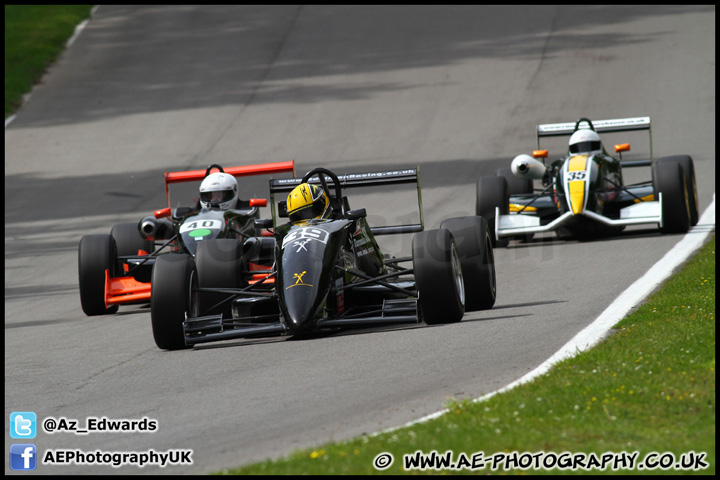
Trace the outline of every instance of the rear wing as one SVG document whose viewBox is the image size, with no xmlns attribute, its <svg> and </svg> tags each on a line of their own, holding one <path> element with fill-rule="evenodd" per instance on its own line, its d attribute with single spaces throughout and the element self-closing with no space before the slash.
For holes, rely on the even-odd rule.
<svg viewBox="0 0 720 480">
<path fill-rule="evenodd" d="M 651 123 L 651 118 L 648 116 L 644 117 L 638 117 L 604 120 L 592 121 L 586 118 L 581 118 L 575 122 L 563 123 L 545 124 L 537 125 L 536 129 L 538 149 L 540 149 L 540 137 L 569 136 L 578 128 L 591 128 L 600 133 L 621 132 L 643 130 L 648 130 L 650 141 L 650 158 L 653 159 L 652 146 Z"/>
<path fill-rule="evenodd" d="M 290 161 L 260 164 L 253 165 L 224 168 L 223 172 L 238 177 L 267 174 L 270 175 L 277 173 L 291 172 L 295 178 L 294 160 Z M 165 178 L 166 196 L 168 207 L 170 207 L 169 192 L 168 185 L 174 183 L 181 183 L 193 181 L 203 180 L 213 167 L 217 167 L 216 165 L 212 165 L 204 170 L 198 170 L 178 172 L 165 172 Z"/>
<path fill-rule="evenodd" d="M 375 186 L 383 186 L 416 183 L 420 223 L 400 225 L 375 227 L 371 229 L 374 235 L 407 233 L 411 233 L 423 231 L 424 225 L 419 168 L 400 169 L 391 171 L 360 173 L 337 175 L 342 189 L 349 188 Z M 278 201 L 278 213 L 275 208 L 275 193 L 288 193 L 303 181 L 299 177 L 290 179 L 270 179 L 270 187 L 271 205 L 273 221 L 273 225 L 277 226 L 277 216 L 286 216 L 286 203 L 284 199 Z M 314 176 L 309 179 L 308 183 L 321 185 L 319 176 Z M 333 184 L 333 180 L 326 176 L 329 189 Z"/>
</svg>

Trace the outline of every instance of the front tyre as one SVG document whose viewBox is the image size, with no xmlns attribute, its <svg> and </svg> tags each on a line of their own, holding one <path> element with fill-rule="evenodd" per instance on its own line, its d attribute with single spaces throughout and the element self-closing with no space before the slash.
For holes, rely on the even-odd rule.
<svg viewBox="0 0 720 480">
<path fill-rule="evenodd" d="M 111 235 L 114 239 L 116 244 L 117 257 L 138 256 L 140 250 L 151 254 L 154 249 L 154 242 L 149 241 L 142 238 L 139 232 L 137 223 L 121 223 L 113 226 L 111 230 Z M 124 267 L 127 259 L 117 258 L 117 272 L 124 274 Z M 140 278 L 136 277 L 136 281 L 149 282 L 151 278 L 145 278 L 141 276 Z M 145 277 L 150 276 L 146 274 Z"/>
<path fill-rule="evenodd" d="M 194 262 L 191 256 L 186 254 L 170 254 L 159 256 L 154 264 L 152 274 L 151 307 L 151 320 L 154 339 L 159 348 L 169 350 L 188 348 L 185 343 L 183 325 L 187 313 L 196 317 L 196 293 L 192 292 L 197 285 L 197 276 Z"/>
<path fill-rule="evenodd" d="M 506 216 L 509 212 L 509 193 L 507 180 L 501 176 L 487 176 L 478 178 L 476 189 L 476 215 L 485 218 L 489 227 L 491 234 L 491 239 L 493 247 L 506 247 L 509 243 L 508 239 L 495 240 L 496 207 L 499 207 L 499 213 Z"/>
<path fill-rule="evenodd" d="M 663 225 L 660 229 L 661 233 L 665 234 L 670 233 L 686 233 L 690 227 L 690 216 L 688 196 L 683 170 L 680 163 L 674 162 L 663 162 L 655 165 L 653 169 L 653 182 L 655 193 L 655 197 L 658 198 L 658 193 L 662 193 L 662 205 Z"/>
<path fill-rule="evenodd" d="M 198 286 L 202 288 L 228 288 L 232 289 L 244 286 L 245 276 L 248 271 L 247 260 L 243 254 L 243 241 L 236 239 L 211 239 L 199 243 L 196 258 Z M 203 293 L 199 298 L 199 315 L 206 315 L 222 313 L 225 318 L 232 318 L 232 304 L 227 302 L 228 294 L 216 293 Z M 212 308 L 219 303 L 219 307 Z"/>
<path fill-rule="evenodd" d="M 439 229 L 422 232 L 415 235 L 412 242 L 413 263 L 416 285 L 419 296 L 419 305 L 424 322 L 429 325 L 459 322 L 464 314 L 465 308 L 465 292 L 461 264 L 452 234 L 446 229 Z"/>
<path fill-rule="evenodd" d="M 694 167 L 694 163 L 691 157 L 687 155 L 676 155 L 674 156 L 664 157 L 657 160 L 656 165 L 664 163 L 679 163 L 683 171 L 685 179 L 685 184 L 688 196 L 688 203 L 690 219 L 690 226 L 695 226 L 699 220 L 697 188 Z"/>
<path fill-rule="evenodd" d="M 489 229 L 486 220 L 479 216 L 469 216 L 446 219 L 441 223 L 440 228 L 449 230 L 454 238 L 460 260 L 465 291 L 465 311 L 483 310 L 492 308 L 496 300 L 496 279 L 494 257 Z"/>
<path fill-rule="evenodd" d="M 108 270 L 111 278 L 115 276 L 115 244 L 113 239 L 110 235 L 99 234 L 82 236 L 78 249 L 78 269 L 80 296 L 82 309 L 86 315 L 91 316 L 116 313 L 118 309 L 118 304 L 106 309 L 105 302 L 105 271 Z"/>
</svg>

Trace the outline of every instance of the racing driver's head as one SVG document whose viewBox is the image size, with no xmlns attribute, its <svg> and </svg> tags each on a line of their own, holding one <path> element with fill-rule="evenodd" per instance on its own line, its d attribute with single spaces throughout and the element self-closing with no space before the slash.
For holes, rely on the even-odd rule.
<svg viewBox="0 0 720 480">
<path fill-rule="evenodd" d="M 200 186 L 200 202 L 202 207 L 209 208 L 212 206 L 223 209 L 228 209 L 235 208 L 238 195 L 238 187 L 237 182 L 233 175 L 220 172 L 215 172 L 205 177 Z"/>
<path fill-rule="evenodd" d="M 307 220 L 321 218 L 329 211 L 329 199 L 327 195 L 321 187 L 302 182 L 289 193 L 287 201 L 287 207 L 290 221 L 294 223 Z"/>
<path fill-rule="evenodd" d="M 599 135 L 594 130 L 588 129 L 579 129 L 572 134 L 569 141 L 569 154 L 589 154 L 602 153 L 602 144 Z"/>
</svg>

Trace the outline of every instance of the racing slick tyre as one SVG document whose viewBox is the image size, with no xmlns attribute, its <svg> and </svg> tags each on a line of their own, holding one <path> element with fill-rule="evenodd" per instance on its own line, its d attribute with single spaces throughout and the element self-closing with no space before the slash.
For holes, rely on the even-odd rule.
<svg viewBox="0 0 720 480">
<path fill-rule="evenodd" d="M 489 231 L 486 220 L 479 216 L 468 216 L 446 219 L 440 225 L 440 229 L 448 229 L 454 238 L 460 261 L 465 291 L 465 311 L 483 310 L 492 308 L 496 299 L 496 279 L 494 263 L 494 256 Z"/>
<path fill-rule="evenodd" d="M 508 182 L 504 177 L 498 176 L 485 176 L 478 179 L 476 191 L 476 215 L 484 217 L 488 224 L 490 231 L 490 235 L 493 247 L 506 247 L 510 241 L 506 239 L 495 240 L 495 222 L 496 224 L 495 211 L 498 206 L 501 215 L 507 215 L 509 212 L 509 205 Z"/>
<path fill-rule="evenodd" d="M 529 195 L 533 194 L 533 179 L 523 179 L 514 175 L 511 168 L 501 168 L 497 170 L 496 175 L 505 178 L 508 184 L 508 196 L 517 195 Z M 533 239 L 534 234 L 530 233 L 530 234 L 521 235 L 509 237 L 520 241 L 528 242 Z M 494 231 L 492 233 L 494 236 Z"/>
<path fill-rule="evenodd" d="M 154 242 L 143 239 L 140 235 L 137 223 L 115 224 L 111 230 L 111 236 L 115 239 L 118 257 L 127 256 L 138 256 L 140 250 L 151 254 L 154 249 Z M 137 280 L 143 282 L 150 282 L 151 269 L 145 268 L 144 274 L 134 275 Z M 120 273 L 124 272 L 123 264 L 125 263 L 123 259 L 117 258 L 117 272 Z"/>
<path fill-rule="evenodd" d="M 247 261 L 243 254 L 243 241 L 238 239 L 211 239 L 199 243 L 196 258 L 198 278 L 198 287 L 203 288 L 239 288 L 244 286 L 247 269 Z M 232 306 L 230 301 L 225 302 L 217 308 L 212 307 L 229 298 L 228 294 L 216 293 L 202 293 L 199 298 L 199 315 L 208 315 L 222 313 L 224 318 L 230 318 L 232 314 Z"/>
<path fill-rule="evenodd" d="M 446 229 L 437 229 L 419 233 L 414 236 L 412 242 L 413 265 L 416 285 L 419 295 L 419 303 L 421 316 L 425 323 L 429 325 L 459 322 L 464 314 L 465 308 L 465 292 L 461 264 L 452 234 Z"/>
<path fill-rule="evenodd" d="M 192 291 L 197 285 L 197 277 L 194 262 L 191 256 L 186 254 L 159 255 L 152 269 L 151 309 L 151 320 L 153 335 L 157 346 L 162 349 L 173 350 L 188 348 L 185 343 L 183 325 L 186 313 L 192 316 L 197 316 L 197 294 Z"/>
<path fill-rule="evenodd" d="M 656 164 L 652 172 L 655 197 L 658 198 L 658 193 L 662 193 L 662 207 L 663 225 L 660 229 L 661 233 L 684 233 L 689 230 L 690 224 L 689 197 L 681 164 L 677 162 L 663 162 L 665 163 Z"/>
<path fill-rule="evenodd" d="M 690 217 L 690 226 L 695 226 L 699 220 L 698 205 L 697 189 L 695 176 L 694 163 L 691 157 L 686 155 L 678 155 L 660 158 L 656 161 L 656 165 L 663 163 L 680 163 L 685 177 L 685 183 L 688 194 L 688 198 Z"/>
<path fill-rule="evenodd" d="M 107 309 L 105 303 L 105 271 L 109 270 L 110 277 L 115 277 L 115 244 L 112 236 L 104 234 L 88 235 L 82 237 L 78 249 L 78 270 L 81 305 L 85 314 L 89 316 L 116 313 L 119 305 L 114 305 Z"/>
</svg>

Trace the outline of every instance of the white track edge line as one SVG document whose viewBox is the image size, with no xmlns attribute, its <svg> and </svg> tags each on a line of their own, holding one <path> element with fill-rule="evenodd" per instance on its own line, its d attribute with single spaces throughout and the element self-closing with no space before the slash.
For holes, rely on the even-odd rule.
<svg viewBox="0 0 720 480">
<path fill-rule="evenodd" d="M 697 250 L 703 246 L 708 236 L 715 231 L 715 193 L 713 199 L 693 228 L 670 250 L 640 278 L 632 284 L 589 325 L 575 336 L 547 360 L 536 368 L 519 379 L 501 388 L 473 400 L 473 402 L 482 402 L 496 395 L 510 390 L 546 373 L 556 364 L 596 345 L 608 332 L 612 327 L 626 316 L 631 309 L 643 301 L 648 296 Z M 370 435 L 376 436 L 437 418 L 447 413 L 449 409 L 444 409 L 399 426 L 392 427 Z"/>
</svg>

